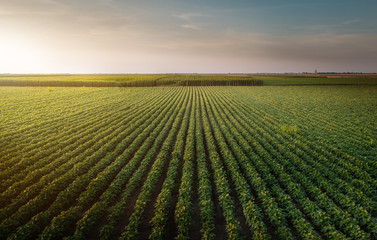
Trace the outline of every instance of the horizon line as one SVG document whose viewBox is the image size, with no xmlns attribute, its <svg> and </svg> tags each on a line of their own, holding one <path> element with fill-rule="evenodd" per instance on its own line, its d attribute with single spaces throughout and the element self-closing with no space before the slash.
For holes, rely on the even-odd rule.
<svg viewBox="0 0 377 240">
<path fill-rule="evenodd" d="M 281 74 L 293 74 L 310 75 L 333 74 L 377 74 L 377 72 L 358 72 L 348 71 L 344 72 L 330 71 L 326 71 L 322 72 L 318 71 L 317 73 L 313 72 L 308 72 L 302 71 L 304 72 L 225 72 L 221 73 L 217 72 L 204 72 L 206 73 L 200 72 L 173 72 L 157 73 L 159 72 L 151 73 L 131 72 L 127 73 L 123 72 L 119 73 L 75 73 L 63 72 L 57 73 L 59 72 L 53 73 L 0 73 L 0 75 L 236 75 L 234 74 L 241 75 L 239 74 L 246 75 L 270 74 L 272 75 Z"/>
</svg>

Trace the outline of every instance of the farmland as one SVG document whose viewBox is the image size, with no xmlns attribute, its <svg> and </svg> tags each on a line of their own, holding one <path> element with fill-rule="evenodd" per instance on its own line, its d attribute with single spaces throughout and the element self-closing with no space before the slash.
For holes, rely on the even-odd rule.
<svg viewBox="0 0 377 240">
<path fill-rule="evenodd" d="M 142 87 L 169 86 L 217 86 L 215 85 L 228 86 L 240 85 L 247 86 L 259 86 L 264 85 L 269 86 L 292 85 L 377 85 L 377 74 L 282 74 L 91 74 L 87 75 L 73 74 L 29 74 L 0 74 L 0 86 L 34 86 L 67 87 Z"/>
<path fill-rule="evenodd" d="M 377 86 L 354 85 L 348 86 L 171 86 L 122 88 L 60 87 L 0 87 L 0 239 L 243 239 L 377 239 Z M 261 78 L 268 85 L 268 77 Z"/>
</svg>

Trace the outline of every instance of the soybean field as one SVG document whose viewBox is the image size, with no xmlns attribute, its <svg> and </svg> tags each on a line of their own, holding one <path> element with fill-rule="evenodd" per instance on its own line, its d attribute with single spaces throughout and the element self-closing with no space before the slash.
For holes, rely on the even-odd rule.
<svg viewBox="0 0 377 240">
<path fill-rule="evenodd" d="M 119 88 L 63 87 L 0 87 L 0 239 L 251 239 L 377 239 L 377 86 L 175 86 Z"/>
</svg>

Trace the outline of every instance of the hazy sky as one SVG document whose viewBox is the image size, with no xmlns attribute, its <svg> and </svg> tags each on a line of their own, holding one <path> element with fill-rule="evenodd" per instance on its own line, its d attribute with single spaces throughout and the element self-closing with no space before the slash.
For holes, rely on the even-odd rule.
<svg viewBox="0 0 377 240">
<path fill-rule="evenodd" d="M 377 72 L 377 0 L 371 0 L 186 0 L 134 0 L 0 0 L 0 73 L 144 73 L 187 72 L 219 73 L 238 72 L 312 72 L 316 69 L 320 71 L 352 71 Z"/>
</svg>

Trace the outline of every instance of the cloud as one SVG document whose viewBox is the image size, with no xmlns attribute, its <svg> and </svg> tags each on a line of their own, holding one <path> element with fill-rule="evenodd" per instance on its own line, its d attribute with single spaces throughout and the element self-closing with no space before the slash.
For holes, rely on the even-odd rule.
<svg viewBox="0 0 377 240">
<path fill-rule="evenodd" d="M 25 1 L 21 0 L 5 1 L 0 1 L 1 5 L 0 14 L 5 15 L 55 15 L 60 13 L 66 6 L 53 0 L 35 0 Z"/>
<path fill-rule="evenodd" d="M 100 15 L 96 14 L 89 14 L 77 16 L 76 19 L 81 23 L 94 27 L 98 28 L 99 27 L 103 28 L 104 27 L 108 28 L 110 30 L 114 29 L 117 30 L 121 27 L 126 26 L 134 20 L 131 16 L 125 16 L 118 14 L 113 14 L 107 13 L 109 14 L 104 14 Z"/>
<path fill-rule="evenodd" d="M 68 59 L 60 64 L 64 68 L 65 64 L 75 63 L 79 70 L 80 63 L 93 58 L 107 66 L 118 64 L 120 70 L 122 65 L 131 64 L 136 58 L 140 65 L 138 69 L 142 69 L 147 58 L 152 60 L 149 67 L 153 67 L 152 61 L 158 61 L 160 65 L 174 63 L 177 69 L 185 69 L 186 63 L 195 64 L 206 71 L 206 67 L 216 67 L 215 62 L 236 66 L 264 62 L 268 65 L 273 62 L 292 64 L 308 64 L 312 66 L 318 62 L 332 66 L 349 62 L 370 64 L 377 62 L 377 35 L 367 15 L 342 15 L 327 20 L 311 19 L 309 15 L 306 21 L 290 21 L 296 17 L 303 17 L 287 14 L 287 8 L 279 14 L 262 6 L 250 8 L 245 6 L 233 8 L 213 6 L 210 8 L 185 5 L 181 7 L 174 4 L 161 6 L 147 5 L 145 1 L 139 1 L 132 3 L 113 0 L 0 0 L 0 36 L 14 35 L 18 38 L 33 41 L 53 59 Z M 78 54 L 82 57 L 80 61 L 72 58 Z M 177 66 L 181 59 L 182 66 Z"/>
<path fill-rule="evenodd" d="M 181 19 L 185 21 L 191 21 L 195 18 L 202 17 L 207 17 L 209 16 L 204 14 L 198 13 L 185 13 L 181 14 L 173 14 L 174 17 Z"/>
<path fill-rule="evenodd" d="M 348 20 L 343 22 L 342 25 L 347 25 L 355 23 L 360 22 L 360 19 L 351 19 L 353 20 Z"/>
<path fill-rule="evenodd" d="M 195 30 L 201 30 L 201 28 L 193 24 L 185 24 L 180 26 L 183 28 L 185 28 Z"/>
<path fill-rule="evenodd" d="M 187 23 L 181 25 L 182 29 L 183 28 L 194 30 L 202 30 L 202 27 L 200 26 L 206 25 L 202 22 L 197 20 L 197 18 L 207 17 L 209 16 L 204 14 L 198 13 L 183 13 L 181 14 L 173 14 L 173 18 L 174 17 L 182 20 Z"/>
<path fill-rule="evenodd" d="M 221 33 L 209 33 L 202 31 L 197 34 L 192 34 L 183 38 L 172 38 L 166 41 L 159 41 L 159 44 L 154 46 L 157 49 L 162 49 L 166 52 L 177 53 L 187 56 L 201 56 L 212 57 L 220 59 L 235 59 L 248 61 L 254 59 L 267 59 L 277 61 L 286 61 L 303 63 L 308 62 L 339 63 L 364 61 L 376 62 L 377 47 L 374 42 L 377 42 L 377 34 L 339 34 L 333 33 L 311 34 L 297 34 L 282 36 L 245 33 L 229 29 Z M 184 26 L 188 29 L 192 26 Z"/>
<path fill-rule="evenodd" d="M 256 55 L 260 54 L 260 57 L 281 60 L 289 60 L 299 62 L 308 62 L 312 61 L 317 62 L 334 64 L 335 63 L 340 64 L 350 62 L 366 62 L 366 60 L 373 62 L 377 60 L 376 56 L 377 50 L 375 43 L 377 40 L 377 34 L 371 34 L 367 35 L 363 34 L 342 34 L 327 33 L 323 34 L 318 34 L 296 35 L 281 37 L 276 39 L 263 42 L 255 43 L 254 47 L 258 47 L 259 51 Z"/>
</svg>

